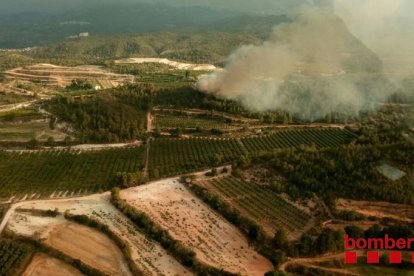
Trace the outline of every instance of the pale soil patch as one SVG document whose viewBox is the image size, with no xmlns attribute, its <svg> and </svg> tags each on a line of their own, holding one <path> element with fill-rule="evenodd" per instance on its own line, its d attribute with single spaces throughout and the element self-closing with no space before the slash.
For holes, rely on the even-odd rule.
<svg viewBox="0 0 414 276">
<path fill-rule="evenodd" d="M 175 180 L 169 179 L 142 186 L 121 191 L 121 197 L 125 199 L 130 204 L 139 210 L 147 213 L 158 225 L 167 230 L 175 239 L 179 240 L 187 247 L 193 249 L 196 253 L 199 260 L 209 265 L 229 271 L 229 272 L 240 273 L 244 275 L 262 275 L 266 272 L 272 270 L 272 265 L 269 261 L 249 247 L 247 239 L 243 236 L 241 232 L 232 225 L 210 209 L 200 200 L 192 194 L 181 184 Z"/>
<path fill-rule="evenodd" d="M 165 64 L 178 69 L 181 70 L 206 71 L 210 71 L 219 70 L 216 66 L 208 64 L 195 64 L 183 63 L 175 61 L 172 61 L 168 59 L 164 58 L 126 58 L 128 59 L 116 60 L 115 63 L 120 64 L 135 64 L 154 63 Z"/>
<path fill-rule="evenodd" d="M 36 216 L 26 213 L 20 213 L 17 211 L 12 216 L 9 222 L 8 229 L 16 234 L 40 239 L 50 246 L 70 256 L 75 259 L 79 259 L 86 264 L 106 273 L 114 275 L 131 275 L 122 253 L 115 243 L 104 234 L 94 229 L 81 225 L 66 221 L 63 216 L 53 217 L 46 217 Z"/>
<path fill-rule="evenodd" d="M 60 259 L 53 258 L 41 253 L 35 255 L 30 264 L 22 275 L 25 276 L 79 276 L 83 275 L 82 273 L 73 267 L 59 260 Z"/>
<path fill-rule="evenodd" d="M 114 242 L 101 232 L 85 226 L 72 223 L 67 223 L 57 226 L 50 232 L 45 242 L 45 243 L 75 259 L 79 259 L 86 264 L 110 275 L 131 275 L 121 252 Z"/>
<path fill-rule="evenodd" d="M 158 243 L 148 239 L 141 233 L 137 230 L 133 223 L 115 208 L 109 201 L 110 196 L 108 192 L 80 198 L 72 199 L 46 200 L 28 202 L 24 202 L 13 205 L 11 211 L 17 207 L 28 209 L 32 208 L 43 210 L 48 210 L 57 208 L 60 212 L 70 211 L 71 214 L 80 215 L 86 215 L 106 225 L 128 245 L 131 250 L 131 254 L 132 258 L 138 267 L 147 275 L 191 275 L 191 272 L 187 270 L 164 250 Z M 13 219 L 10 219 L 9 224 L 13 222 Z M 8 213 L 5 217 L 7 220 Z"/>
<path fill-rule="evenodd" d="M 384 176 L 393 181 L 396 181 L 402 178 L 406 175 L 406 173 L 392 166 L 387 164 L 383 164 L 383 165 L 377 167 L 377 170 Z"/>
<path fill-rule="evenodd" d="M 364 230 L 365 231 L 367 230 L 376 224 L 378 224 L 378 222 L 376 221 L 348 221 L 344 222 L 344 221 L 337 222 L 333 221 L 330 221 L 323 224 L 324 227 L 335 231 L 342 231 L 348 226 L 353 225 L 351 226 L 356 226 Z"/>
<path fill-rule="evenodd" d="M 389 218 L 398 220 L 406 222 L 414 222 L 414 206 L 401 204 L 396 204 L 385 202 L 358 201 L 353 200 L 341 199 L 336 200 L 336 206 L 337 210 L 342 211 L 354 211 L 363 215 L 368 216 L 372 216 L 378 218 Z"/>
<path fill-rule="evenodd" d="M 58 66 L 50 64 L 39 64 L 12 69 L 5 72 L 6 79 L 28 81 L 40 83 L 49 86 L 56 86 L 64 88 L 70 84 L 75 79 L 86 79 L 93 84 L 96 90 L 116 87 L 125 84 L 134 82 L 134 76 L 118 74 L 110 72 L 99 66 L 80 66 L 72 67 Z"/>
</svg>

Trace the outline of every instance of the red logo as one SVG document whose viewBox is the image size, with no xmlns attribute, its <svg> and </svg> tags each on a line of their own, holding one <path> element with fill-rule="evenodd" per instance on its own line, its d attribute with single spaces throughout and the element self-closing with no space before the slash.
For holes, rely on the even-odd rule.
<svg viewBox="0 0 414 276">
<path fill-rule="evenodd" d="M 345 249 L 348 250 L 345 254 L 345 264 L 357 264 L 358 260 L 357 251 L 354 250 L 369 250 L 367 253 L 367 264 L 379 264 L 380 260 L 380 254 L 378 250 L 388 250 L 390 264 L 401 264 L 402 260 L 402 255 L 401 251 L 394 251 L 397 250 L 410 250 L 414 242 L 414 238 L 404 239 L 403 238 L 397 239 L 391 238 L 387 235 L 384 236 L 384 238 L 364 238 L 354 239 L 345 234 L 344 245 Z M 412 261 L 414 264 L 414 252 L 412 252 Z"/>
</svg>

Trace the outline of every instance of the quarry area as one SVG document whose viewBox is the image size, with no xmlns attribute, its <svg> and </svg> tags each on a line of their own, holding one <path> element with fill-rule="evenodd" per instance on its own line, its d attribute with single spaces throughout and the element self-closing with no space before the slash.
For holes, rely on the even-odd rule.
<svg viewBox="0 0 414 276">
<path fill-rule="evenodd" d="M 174 61 L 164 58 L 127 58 L 129 59 L 116 60 L 115 63 L 118 64 L 136 64 L 155 63 L 164 64 L 180 70 L 205 71 L 211 71 L 220 70 L 216 66 L 208 64 L 193 64 L 185 63 Z"/>
<path fill-rule="evenodd" d="M 72 67 L 52 65 L 53 64 L 38 64 L 20 68 L 16 68 L 5 72 L 6 78 L 10 80 L 29 81 L 46 86 L 59 87 L 64 88 L 70 85 L 73 80 L 80 79 L 88 80 L 95 90 L 107 89 L 133 83 L 134 81 L 134 76 L 118 74 L 107 71 L 102 67 L 89 65 Z"/>
</svg>

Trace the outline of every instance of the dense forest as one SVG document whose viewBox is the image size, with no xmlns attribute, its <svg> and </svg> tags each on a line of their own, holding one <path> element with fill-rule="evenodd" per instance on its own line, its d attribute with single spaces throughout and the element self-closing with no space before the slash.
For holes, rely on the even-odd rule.
<svg viewBox="0 0 414 276">
<path fill-rule="evenodd" d="M 145 84 L 139 85 L 132 85 L 120 88 L 106 90 L 96 94 L 79 96 L 63 95 L 44 102 L 44 107 L 53 114 L 60 120 L 70 123 L 74 127 L 78 140 L 83 143 L 94 142 L 114 142 L 131 141 L 142 137 L 146 129 L 147 112 L 154 106 L 173 106 L 177 108 L 202 108 L 210 106 L 212 102 L 218 104 L 221 100 L 214 100 L 213 97 L 193 90 L 187 87 L 176 88 L 172 89 L 168 88 L 165 89 Z"/>
<path fill-rule="evenodd" d="M 387 146 L 366 146 L 352 145 L 331 149 L 319 151 L 312 147 L 304 147 L 300 150 L 286 150 L 274 153 L 264 154 L 257 158 L 265 163 L 269 171 L 274 175 L 275 179 L 282 175 L 286 180 L 282 190 L 288 193 L 295 198 L 306 196 L 316 193 L 324 198 L 329 202 L 338 197 L 366 200 L 382 200 L 394 202 L 408 203 L 412 204 L 414 200 L 413 196 L 414 188 L 410 180 L 414 166 L 414 159 L 412 154 L 414 148 L 412 144 L 406 143 Z M 377 171 L 377 167 L 384 161 L 389 162 L 404 171 L 410 172 L 407 176 L 397 181 L 391 181 Z"/>
</svg>

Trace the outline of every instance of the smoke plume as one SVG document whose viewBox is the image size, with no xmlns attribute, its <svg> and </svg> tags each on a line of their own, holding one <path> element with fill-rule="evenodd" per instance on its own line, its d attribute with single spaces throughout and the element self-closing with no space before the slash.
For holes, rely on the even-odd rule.
<svg viewBox="0 0 414 276">
<path fill-rule="evenodd" d="M 253 45 L 241 47 L 228 58 L 227 65 L 223 71 L 213 73 L 201 79 L 197 85 L 199 90 L 229 99 L 238 101 L 249 110 L 258 112 L 283 110 L 307 120 L 313 120 L 321 118 L 333 112 L 349 115 L 357 115 L 360 111 L 368 109 L 377 103 L 385 101 L 396 90 L 395 86 L 384 77 L 383 70 L 383 64 L 379 57 L 360 41 L 366 39 L 363 30 L 357 38 L 351 33 L 343 21 L 329 10 L 315 7 L 302 10 L 294 22 L 281 25 L 276 27 L 269 40 L 258 46 Z M 341 13 L 346 14 L 349 9 L 353 8 L 357 9 L 358 4 L 343 6 L 348 0 L 336 0 L 335 7 L 341 5 Z M 393 15 L 383 12 L 382 18 L 396 15 L 391 11 Z M 358 21 L 350 16 L 345 21 L 354 22 Z M 361 26 L 366 26 L 361 19 Z M 359 0 L 354 2 L 365 2 Z"/>
</svg>

